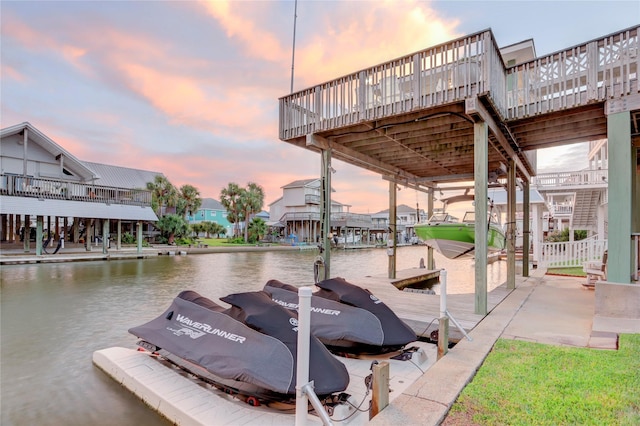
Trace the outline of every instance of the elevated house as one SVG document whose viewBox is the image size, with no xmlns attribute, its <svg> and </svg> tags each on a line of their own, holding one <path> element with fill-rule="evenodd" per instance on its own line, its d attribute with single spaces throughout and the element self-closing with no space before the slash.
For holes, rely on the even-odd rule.
<svg viewBox="0 0 640 426">
<path fill-rule="evenodd" d="M 425 223 L 428 219 L 426 212 L 421 208 L 418 215 L 418 209 L 404 204 L 396 206 L 396 230 L 398 242 L 403 243 L 412 243 L 417 241 L 414 230 L 414 226 L 419 223 Z M 387 241 L 389 230 L 389 208 L 371 215 L 373 223 L 371 233 L 376 242 Z"/>
<path fill-rule="evenodd" d="M 302 243 L 320 243 L 321 229 L 320 205 L 321 201 L 320 185 L 321 179 L 313 178 L 294 181 L 282 187 L 283 195 L 269 205 L 269 212 L 270 220 L 267 224 L 273 229 L 278 229 L 280 235 L 293 244 Z M 370 215 L 350 213 L 348 205 L 332 200 L 331 204 L 330 223 L 332 236 L 338 239 L 343 238 L 347 242 L 364 242 L 363 236 L 368 236 L 372 223 Z"/>
<path fill-rule="evenodd" d="M 545 230 L 558 232 L 565 229 L 569 229 L 569 243 L 544 243 L 542 250 L 542 264 L 549 266 L 561 266 L 572 265 L 575 259 L 583 259 L 588 262 L 601 259 L 608 246 L 609 210 L 608 206 L 609 190 L 608 144 L 607 139 L 589 141 L 588 167 L 581 170 L 539 174 L 532 179 L 532 184 L 545 198 L 548 211 L 544 218 Z M 632 259 L 632 271 L 634 278 L 638 276 L 638 265 L 640 249 L 637 236 L 632 235 L 635 259 Z M 586 240 L 574 241 L 574 230 L 586 230 L 588 236 Z"/>
<path fill-rule="evenodd" d="M 58 241 L 61 247 L 62 241 L 81 242 L 91 251 L 91 241 L 102 241 L 103 250 L 108 249 L 108 242 L 113 231 L 119 246 L 121 233 L 127 231 L 136 234 L 140 250 L 143 236 L 143 224 L 158 221 L 157 217 L 151 206 L 152 194 L 146 187 L 147 182 L 152 182 L 161 173 L 82 161 L 27 122 L 1 130 L 0 173 L 0 229 L 2 242 L 17 243 L 21 238 L 25 252 L 30 251 L 31 229 L 33 225 L 36 255 L 42 254 L 44 242 Z"/>
<path fill-rule="evenodd" d="M 226 234 L 229 236 L 233 234 L 233 226 L 227 219 L 227 210 L 219 201 L 212 198 L 203 198 L 201 207 L 195 214 L 187 217 L 189 223 L 192 224 L 204 222 L 215 222 L 222 226 L 226 229 Z"/>
<path fill-rule="evenodd" d="M 639 294 L 638 287 L 625 285 L 637 280 L 640 183 L 640 86 L 638 81 L 640 29 L 637 25 L 538 58 L 532 39 L 501 48 L 490 28 L 322 82 L 280 97 L 279 137 L 282 141 L 320 154 L 322 180 L 330 183 L 332 158 L 379 173 L 389 184 L 389 203 L 394 211 L 398 184 L 429 193 L 432 202 L 433 192 L 446 185 L 474 180 L 474 200 L 487 200 L 489 183 L 498 178 L 506 178 L 508 212 L 507 216 L 507 289 L 515 288 L 516 186 L 521 186 L 527 196 L 536 176 L 536 153 L 538 149 L 582 142 L 593 142 L 592 150 L 600 151 L 596 141 L 607 139 L 608 184 L 606 225 L 602 222 L 608 238 L 607 284 L 596 288 L 597 300 L 604 301 L 607 297 L 601 292 Z M 487 313 L 487 259 L 486 235 L 488 208 L 486 203 L 475 203 L 475 312 L 481 314 Z M 529 238 L 529 197 L 523 201 L 525 247 Z M 395 247 L 390 251 L 389 278 L 395 278 Z M 581 219 L 574 210 L 572 218 L 574 225 L 593 216 L 588 213 Z M 528 275 L 528 251 L 523 252 L 523 274 Z M 330 274 L 330 253 L 324 255 L 325 273 Z M 330 194 L 324 194 L 325 210 L 330 204 Z M 592 205 L 600 205 L 602 201 L 586 201 Z"/>
</svg>

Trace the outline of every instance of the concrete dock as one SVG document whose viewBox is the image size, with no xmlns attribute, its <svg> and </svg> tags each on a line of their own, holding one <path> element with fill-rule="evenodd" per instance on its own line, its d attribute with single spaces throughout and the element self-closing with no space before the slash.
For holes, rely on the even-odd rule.
<svg viewBox="0 0 640 426">
<path fill-rule="evenodd" d="M 177 425 L 183 426 L 202 425 L 295 425 L 294 405 L 286 410 L 264 406 L 251 406 L 237 396 L 225 394 L 191 375 L 160 361 L 148 353 L 129 348 L 114 347 L 96 351 L 93 356 L 93 363 L 155 410 Z M 350 376 L 350 383 L 345 392 L 350 395 L 349 403 L 336 406 L 330 415 L 335 422 L 352 425 L 363 425 L 369 423 L 368 407 L 372 396 L 365 384 L 365 377 L 371 373 L 372 359 L 354 359 L 338 357 L 346 366 Z M 434 345 L 422 342 L 415 342 L 419 349 L 415 352 L 410 360 L 404 361 L 380 358 L 379 361 L 387 361 L 389 365 L 390 400 L 401 396 L 403 392 L 436 362 L 437 351 Z M 323 424 L 317 415 L 309 414 L 307 418 L 307 424 L 314 425 Z"/>
</svg>

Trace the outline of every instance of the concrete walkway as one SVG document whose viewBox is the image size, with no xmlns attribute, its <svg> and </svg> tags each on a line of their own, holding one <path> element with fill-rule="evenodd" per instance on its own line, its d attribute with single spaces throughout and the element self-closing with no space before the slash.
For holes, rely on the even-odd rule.
<svg viewBox="0 0 640 426">
<path fill-rule="evenodd" d="M 471 381 L 498 338 L 515 339 L 547 344 L 604 349 L 617 349 L 617 333 L 640 333 L 640 319 L 628 320 L 622 323 L 614 319 L 599 318 L 594 322 L 595 292 L 583 287 L 584 278 L 544 276 L 544 270 L 535 270 L 530 278 L 518 277 L 515 290 L 507 297 L 469 333 L 473 341 L 462 340 L 391 404 L 370 421 L 371 425 L 438 425 L 445 419 L 449 409 L 467 384 Z"/>
</svg>

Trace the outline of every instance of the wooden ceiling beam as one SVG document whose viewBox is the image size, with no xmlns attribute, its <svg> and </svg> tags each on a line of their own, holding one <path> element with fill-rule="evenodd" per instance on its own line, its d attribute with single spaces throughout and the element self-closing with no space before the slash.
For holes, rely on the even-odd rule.
<svg viewBox="0 0 640 426">
<path fill-rule="evenodd" d="M 306 136 L 306 146 L 316 148 L 322 150 L 331 149 L 333 157 L 347 162 L 351 164 L 358 165 L 372 171 L 379 173 L 395 175 L 404 179 L 412 181 L 416 181 L 418 177 L 411 174 L 399 168 L 386 164 L 355 151 L 346 148 L 338 144 L 333 143 L 329 140 L 316 134 L 310 134 Z"/>
</svg>

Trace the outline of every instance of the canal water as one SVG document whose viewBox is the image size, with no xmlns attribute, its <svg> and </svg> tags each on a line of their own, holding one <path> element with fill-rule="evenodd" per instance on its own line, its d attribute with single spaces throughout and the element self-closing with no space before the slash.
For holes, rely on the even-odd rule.
<svg viewBox="0 0 640 426">
<path fill-rule="evenodd" d="M 1 266 L 1 288 L 0 323 L 1 343 L 0 423 L 5 426 L 12 425 L 168 425 L 168 422 L 92 364 L 92 355 L 95 350 L 116 346 L 135 348 L 136 339 L 126 331 L 153 318 L 164 311 L 179 292 L 186 289 L 194 290 L 213 300 L 231 293 L 260 290 L 270 278 L 300 286 L 313 284 L 313 263 L 317 255 L 316 251 L 226 253 L 183 256 L 161 256 L 151 259 Z M 388 258 L 384 249 L 333 251 L 332 256 L 332 276 L 342 276 L 355 283 L 360 276 L 387 274 Z M 436 267 L 448 269 L 448 293 L 466 293 L 474 291 L 474 268 L 471 260 L 452 261 L 436 255 Z M 426 248 L 422 246 L 398 247 L 398 270 L 418 267 L 421 258 L 426 257 Z M 488 286 L 490 290 L 506 281 L 506 262 L 496 262 L 488 266 Z"/>
</svg>

